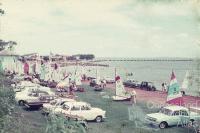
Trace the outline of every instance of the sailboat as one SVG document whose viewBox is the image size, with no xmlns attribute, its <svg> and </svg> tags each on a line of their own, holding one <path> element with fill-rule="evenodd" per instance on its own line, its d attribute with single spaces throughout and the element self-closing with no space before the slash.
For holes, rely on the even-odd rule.
<svg viewBox="0 0 200 133">
<path fill-rule="evenodd" d="M 74 82 L 76 86 L 78 86 L 82 85 L 81 78 L 82 80 L 81 75 L 82 74 L 78 71 L 78 67 L 75 71 L 74 78 Z"/>
<path fill-rule="evenodd" d="M 182 106 L 184 103 L 183 98 L 181 93 L 180 88 L 175 75 L 173 71 L 172 72 L 171 76 L 170 85 L 168 91 L 167 99 L 166 103 L 176 105 Z"/>
<path fill-rule="evenodd" d="M 101 79 L 98 72 L 98 69 L 96 67 L 96 75 L 95 84 L 94 88 L 95 86 L 94 90 L 97 91 L 102 91 L 104 89 L 104 85 L 102 84 Z"/>
<path fill-rule="evenodd" d="M 192 78 L 189 72 L 190 71 L 186 71 L 186 73 L 183 81 L 181 87 L 181 91 L 183 95 L 185 95 L 185 91 L 188 90 L 191 83 L 191 78 Z"/>
<path fill-rule="evenodd" d="M 96 85 L 101 85 L 101 83 L 99 73 L 97 67 L 96 69 Z"/>
<path fill-rule="evenodd" d="M 123 83 L 120 77 L 121 76 L 116 76 L 116 67 L 115 70 L 115 96 L 111 97 L 113 98 L 113 101 L 130 101 L 132 99 L 132 95 L 128 92 L 125 90 Z"/>
</svg>

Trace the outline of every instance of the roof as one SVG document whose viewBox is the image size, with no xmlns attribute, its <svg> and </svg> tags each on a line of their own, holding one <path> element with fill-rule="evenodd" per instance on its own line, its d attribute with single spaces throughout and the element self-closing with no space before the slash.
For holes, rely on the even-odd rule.
<svg viewBox="0 0 200 133">
<path fill-rule="evenodd" d="M 19 55 L 14 52 L 9 50 L 3 50 L 1 51 L 0 52 L 0 56 L 17 56 Z"/>
<path fill-rule="evenodd" d="M 22 55 L 24 56 L 31 56 L 40 55 L 37 53 L 31 53 L 27 54 Z"/>
<path fill-rule="evenodd" d="M 164 108 L 174 111 L 181 110 L 189 110 L 187 108 L 182 106 L 178 106 L 174 105 L 175 106 L 168 106 Z"/>
<path fill-rule="evenodd" d="M 65 105 L 70 106 L 75 106 L 73 105 L 80 106 L 85 106 L 89 104 L 85 102 L 79 102 L 73 101 L 75 102 L 66 102 Z"/>
</svg>

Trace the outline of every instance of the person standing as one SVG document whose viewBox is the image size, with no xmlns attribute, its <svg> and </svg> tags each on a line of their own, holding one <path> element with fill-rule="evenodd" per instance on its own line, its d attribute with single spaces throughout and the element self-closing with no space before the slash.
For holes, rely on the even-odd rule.
<svg viewBox="0 0 200 133">
<path fill-rule="evenodd" d="M 136 104 L 136 95 L 137 95 L 135 90 L 132 90 L 131 94 L 131 98 L 132 104 Z"/>
<path fill-rule="evenodd" d="M 162 92 L 164 92 L 165 88 L 164 87 L 164 83 L 161 84 L 162 89 L 161 87 Z"/>
<path fill-rule="evenodd" d="M 24 66 L 24 73 L 25 75 L 29 75 L 29 66 L 28 62 L 25 61 Z"/>
<path fill-rule="evenodd" d="M 40 79 L 43 80 L 45 79 L 45 63 L 44 65 L 43 61 L 41 61 L 41 67 L 40 72 L 41 70 Z"/>
</svg>

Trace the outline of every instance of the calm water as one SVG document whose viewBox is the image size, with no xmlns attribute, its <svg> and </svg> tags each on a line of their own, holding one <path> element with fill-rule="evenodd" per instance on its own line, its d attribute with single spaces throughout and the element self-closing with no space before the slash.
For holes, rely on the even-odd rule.
<svg viewBox="0 0 200 133">
<path fill-rule="evenodd" d="M 123 80 L 129 79 L 133 79 L 139 81 L 149 81 L 153 82 L 157 89 L 161 89 L 161 85 L 164 81 L 168 84 L 169 84 L 172 71 L 173 70 L 174 71 L 178 81 L 180 87 L 182 83 L 186 73 L 186 71 L 194 71 L 196 68 L 196 61 L 106 61 L 104 62 L 99 63 L 102 64 L 107 64 L 111 67 L 85 67 L 84 71 L 87 75 L 96 77 L 95 76 L 97 71 L 99 77 L 104 78 L 102 77 L 107 77 L 114 78 L 115 76 L 115 66 L 117 69 L 117 73 L 121 76 Z M 197 89 L 195 81 L 192 85 L 190 90 L 188 90 L 188 93 L 195 95 Z M 133 73 L 133 76 L 127 76 L 126 77 L 127 73 Z M 71 71 L 75 69 L 75 67 L 71 67 Z"/>
<path fill-rule="evenodd" d="M 196 61 L 106 61 L 100 63 L 107 64 L 111 67 L 108 68 L 104 67 L 88 67 L 85 69 L 87 74 L 93 76 L 97 75 L 96 74 L 96 69 L 99 77 L 109 77 L 114 78 L 115 72 L 115 66 L 117 69 L 117 73 L 124 79 L 122 80 L 130 79 L 134 79 L 138 81 L 149 81 L 154 82 L 154 83 L 157 88 L 157 89 L 161 89 L 161 85 L 164 81 L 165 82 L 169 84 L 172 71 L 173 70 L 174 71 L 178 81 L 181 86 L 187 70 L 191 72 L 195 70 L 196 68 Z M 195 90 L 197 90 L 195 83 L 191 86 L 192 89 L 188 91 L 190 94 L 195 95 L 194 89 Z M 133 73 L 133 76 L 126 76 L 127 73 Z"/>
</svg>

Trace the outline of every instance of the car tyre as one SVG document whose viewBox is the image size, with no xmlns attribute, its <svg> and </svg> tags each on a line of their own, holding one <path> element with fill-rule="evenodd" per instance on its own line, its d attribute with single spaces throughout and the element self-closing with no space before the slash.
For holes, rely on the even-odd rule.
<svg viewBox="0 0 200 133">
<path fill-rule="evenodd" d="M 95 120 L 97 123 L 103 122 L 102 121 L 102 116 L 97 116 Z"/>
<path fill-rule="evenodd" d="M 17 103 L 21 106 L 24 106 L 25 102 L 22 100 L 21 100 Z"/>
<path fill-rule="evenodd" d="M 191 119 L 188 124 L 189 127 L 192 127 L 194 125 L 194 121 L 195 120 Z"/>
<path fill-rule="evenodd" d="M 166 128 L 167 127 L 167 123 L 166 122 L 162 122 L 159 124 L 159 128 L 162 129 Z"/>
</svg>

